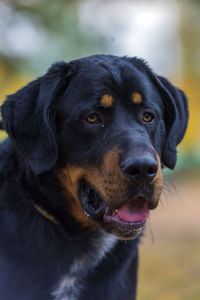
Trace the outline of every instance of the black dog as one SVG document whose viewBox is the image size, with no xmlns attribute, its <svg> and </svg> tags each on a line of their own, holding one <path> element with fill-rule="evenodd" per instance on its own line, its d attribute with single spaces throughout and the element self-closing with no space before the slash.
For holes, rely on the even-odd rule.
<svg viewBox="0 0 200 300">
<path fill-rule="evenodd" d="M 172 85 L 165 79 L 156 75 L 142 60 L 134 58 L 98 55 L 66 63 L 62 62 L 53 65 L 45 75 L 32 82 L 7 99 L 2 108 L 3 123 L 10 137 L 1 144 L 0 151 L 0 296 L 2 300 L 65 300 L 135 300 L 137 275 L 137 244 L 150 210 L 157 206 L 162 189 L 162 176 L 161 169 L 163 165 L 173 169 L 176 162 L 176 147 L 184 136 L 188 118 L 187 100 L 183 93 Z"/>
</svg>

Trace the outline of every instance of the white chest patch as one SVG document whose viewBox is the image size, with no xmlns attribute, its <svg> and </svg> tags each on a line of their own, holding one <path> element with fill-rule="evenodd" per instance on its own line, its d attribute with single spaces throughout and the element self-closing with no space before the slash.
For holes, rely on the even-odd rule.
<svg viewBox="0 0 200 300">
<path fill-rule="evenodd" d="M 77 258 L 75 262 L 71 267 L 69 273 L 64 275 L 59 281 L 55 290 L 52 294 L 55 300 L 77 300 L 80 292 L 84 285 L 84 281 L 83 274 L 87 274 L 87 272 L 99 264 L 100 262 L 105 256 L 115 245 L 118 239 L 112 235 L 108 234 L 102 231 L 99 237 L 94 240 L 92 245 L 90 251 Z"/>
</svg>

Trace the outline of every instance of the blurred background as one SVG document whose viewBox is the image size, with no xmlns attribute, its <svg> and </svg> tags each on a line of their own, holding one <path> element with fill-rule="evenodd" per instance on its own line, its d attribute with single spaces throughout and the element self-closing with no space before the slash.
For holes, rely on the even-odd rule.
<svg viewBox="0 0 200 300">
<path fill-rule="evenodd" d="M 0 0 L 0 102 L 5 101 L 5 96 L 15 91 L 36 77 L 44 73 L 53 62 L 61 60 L 70 60 L 98 53 L 121 55 L 137 56 L 145 58 L 157 73 L 166 77 L 176 85 L 185 91 L 189 99 L 190 115 L 189 127 L 184 141 L 178 149 L 179 155 L 178 163 L 175 172 L 165 171 L 165 187 L 159 208 L 151 214 L 144 238 L 141 243 L 138 300 L 196 300 L 200 299 L 200 287 L 199 283 L 200 273 L 200 176 L 200 73 L 200 0 L 194 0 L 137 0 L 70 0 L 14 0 Z M 0 131 L 0 140 L 6 137 L 4 132 Z"/>
</svg>

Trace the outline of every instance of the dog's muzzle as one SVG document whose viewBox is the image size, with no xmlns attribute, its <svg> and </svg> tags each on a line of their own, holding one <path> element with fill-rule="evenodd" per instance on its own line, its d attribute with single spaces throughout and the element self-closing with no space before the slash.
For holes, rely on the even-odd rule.
<svg viewBox="0 0 200 300">
<path fill-rule="evenodd" d="M 130 201 L 117 208 L 111 207 L 107 204 L 103 200 L 99 194 L 94 187 L 84 180 L 80 180 L 80 198 L 83 209 L 86 216 L 91 218 L 100 224 L 105 230 L 118 236 L 122 238 L 132 238 L 136 237 L 140 233 L 146 222 L 149 214 L 149 208 L 148 203 L 145 197 L 141 195 L 137 195 Z"/>
</svg>

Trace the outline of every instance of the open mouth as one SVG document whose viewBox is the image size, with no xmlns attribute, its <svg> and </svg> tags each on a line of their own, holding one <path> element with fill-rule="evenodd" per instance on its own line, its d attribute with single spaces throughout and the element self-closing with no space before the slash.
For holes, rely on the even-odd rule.
<svg viewBox="0 0 200 300">
<path fill-rule="evenodd" d="M 80 196 L 84 212 L 87 216 L 92 218 L 96 221 L 102 224 L 102 222 L 110 227 L 117 229 L 123 234 L 123 231 L 130 231 L 128 232 L 140 230 L 145 224 L 149 213 L 148 203 L 146 199 L 140 195 L 137 196 L 129 202 L 116 209 L 109 207 L 103 200 L 91 185 L 84 180 L 81 180 L 80 185 Z"/>
<path fill-rule="evenodd" d="M 149 212 L 147 201 L 145 201 L 145 199 L 141 197 L 138 197 L 133 200 L 127 204 L 123 205 L 123 206 L 116 210 L 112 211 L 110 209 L 106 209 L 105 215 L 104 216 L 104 220 L 107 222 L 113 222 L 117 223 L 122 226 L 127 228 L 138 229 L 142 227 L 143 227 L 146 222 Z"/>
</svg>

